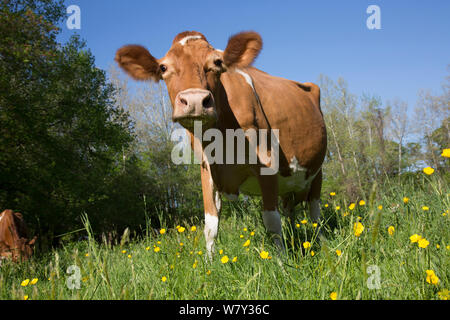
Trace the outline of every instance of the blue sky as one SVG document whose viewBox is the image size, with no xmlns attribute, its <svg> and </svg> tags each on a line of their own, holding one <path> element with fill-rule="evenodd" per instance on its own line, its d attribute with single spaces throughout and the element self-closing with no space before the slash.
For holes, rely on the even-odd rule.
<svg viewBox="0 0 450 320">
<path fill-rule="evenodd" d="M 63 24 L 60 40 L 64 41 L 74 33 L 80 34 L 96 58 L 97 66 L 106 70 L 113 62 L 115 51 L 124 44 L 135 43 L 145 45 L 155 57 L 160 58 L 167 52 L 175 35 L 186 30 L 195 30 L 203 33 L 214 47 L 224 49 L 230 35 L 245 30 L 255 30 L 263 37 L 264 47 L 254 66 L 271 74 L 303 82 L 316 82 L 320 74 L 324 74 L 335 80 L 341 76 L 347 81 L 351 92 L 357 94 L 368 93 L 380 96 L 385 103 L 388 99 L 399 98 L 408 102 L 410 107 L 415 106 L 419 89 L 430 89 L 435 93 L 439 93 L 441 84 L 447 74 L 446 68 L 450 61 L 450 0 L 423 1 L 407 0 L 384 1 L 380 0 L 312 1 L 233 1 L 210 1 L 92 0 L 66 0 L 66 5 L 77 4 L 81 10 L 81 30 L 70 30 Z M 373 3 L 381 8 L 381 30 L 369 30 L 366 26 L 367 15 L 366 10 Z"/>
</svg>

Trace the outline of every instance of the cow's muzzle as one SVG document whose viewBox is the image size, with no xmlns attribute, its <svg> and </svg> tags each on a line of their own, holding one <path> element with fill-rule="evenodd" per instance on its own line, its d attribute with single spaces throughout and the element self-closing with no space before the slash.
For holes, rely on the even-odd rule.
<svg viewBox="0 0 450 320">
<path fill-rule="evenodd" d="M 210 91 L 202 89 L 188 89 L 178 93 L 175 99 L 172 120 L 186 127 L 190 127 L 196 119 L 205 123 L 210 123 L 217 120 L 216 108 L 214 98 Z"/>
</svg>

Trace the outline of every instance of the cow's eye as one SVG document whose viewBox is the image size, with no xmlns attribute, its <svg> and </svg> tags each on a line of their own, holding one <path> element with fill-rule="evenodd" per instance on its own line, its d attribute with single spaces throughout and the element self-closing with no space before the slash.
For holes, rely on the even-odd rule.
<svg viewBox="0 0 450 320">
<path fill-rule="evenodd" d="M 215 60 L 214 61 L 214 65 L 216 65 L 218 67 L 222 67 L 222 65 L 223 61 L 221 59 L 217 59 Z"/>
<path fill-rule="evenodd" d="M 161 72 L 163 72 L 163 73 L 167 70 L 167 66 L 163 64 L 161 64 L 160 67 Z"/>
</svg>

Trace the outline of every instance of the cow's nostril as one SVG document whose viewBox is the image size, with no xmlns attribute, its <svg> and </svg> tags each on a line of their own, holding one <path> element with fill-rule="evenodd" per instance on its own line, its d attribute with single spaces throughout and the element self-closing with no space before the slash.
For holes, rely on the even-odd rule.
<svg viewBox="0 0 450 320">
<path fill-rule="evenodd" d="M 186 105 L 187 107 L 188 103 L 187 100 L 183 98 L 180 98 L 179 100 L 181 104 Z"/>
<path fill-rule="evenodd" d="M 211 104 L 212 100 L 211 95 L 206 96 L 203 100 L 202 103 L 202 104 L 204 108 L 208 108 L 212 107 L 212 102 Z"/>
</svg>

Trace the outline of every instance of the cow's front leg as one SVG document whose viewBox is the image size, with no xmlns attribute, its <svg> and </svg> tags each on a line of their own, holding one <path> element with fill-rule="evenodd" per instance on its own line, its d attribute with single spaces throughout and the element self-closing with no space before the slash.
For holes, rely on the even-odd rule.
<svg viewBox="0 0 450 320">
<path fill-rule="evenodd" d="M 278 180 L 277 175 L 262 175 L 258 178 L 261 189 L 263 201 L 263 221 L 266 229 L 271 236 L 276 246 L 280 249 L 284 251 L 284 243 L 282 233 L 281 217 L 278 211 Z"/>
<path fill-rule="evenodd" d="M 221 202 L 220 193 L 216 189 L 212 177 L 209 165 L 206 161 L 203 161 L 201 168 L 201 176 L 203 197 L 205 218 L 205 223 L 204 232 L 206 244 L 207 254 L 210 259 L 211 259 L 214 252 L 214 242 L 218 234 L 219 216 L 221 208 Z"/>
</svg>

